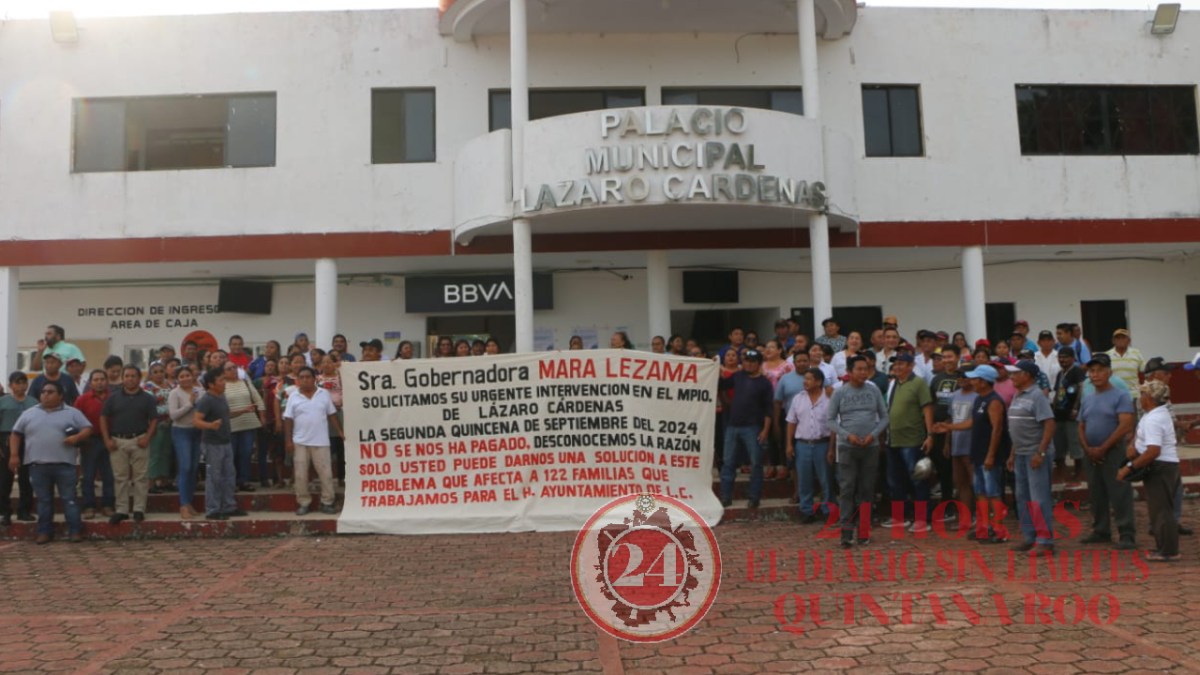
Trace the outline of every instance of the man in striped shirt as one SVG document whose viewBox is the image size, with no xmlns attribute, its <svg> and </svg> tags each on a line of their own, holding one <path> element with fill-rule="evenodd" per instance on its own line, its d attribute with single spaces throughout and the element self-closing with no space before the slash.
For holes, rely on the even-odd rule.
<svg viewBox="0 0 1200 675">
<path fill-rule="evenodd" d="M 1145 359 L 1139 350 L 1130 346 L 1131 336 L 1127 329 L 1121 328 L 1113 332 L 1113 348 L 1105 353 L 1110 357 L 1112 374 L 1126 383 L 1135 401 L 1138 397 L 1138 388 L 1140 384 L 1140 375 L 1145 365 Z"/>
</svg>

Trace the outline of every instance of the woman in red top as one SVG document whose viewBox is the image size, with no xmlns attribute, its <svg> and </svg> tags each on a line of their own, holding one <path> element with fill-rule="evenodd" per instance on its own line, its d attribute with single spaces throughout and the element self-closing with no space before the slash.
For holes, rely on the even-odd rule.
<svg viewBox="0 0 1200 675">
<path fill-rule="evenodd" d="M 95 482 L 98 473 L 102 482 L 102 515 L 108 517 L 114 513 L 115 499 L 114 476 L 108 451 L 100 434 L 93 434 L 81 447 L 80 460 L 82 475 L 83 511 L 81 516 L 85 519 L 94 519 L 96 514 Z M 104 403 L 109 395 L 108 378 L 105 370 L 97 369 L 91 372 L 87 390 L 77 398 L 74 405 L 80 410 L 92 425 L 93 429 L 99 429 L 101 413 Z"/>
</svg>

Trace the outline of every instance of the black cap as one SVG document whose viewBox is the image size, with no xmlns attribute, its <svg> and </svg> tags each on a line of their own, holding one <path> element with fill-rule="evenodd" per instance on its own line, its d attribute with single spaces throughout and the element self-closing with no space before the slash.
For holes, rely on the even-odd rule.
<svg viewBox="0 0 1200 675">
<path fill-rule="evenodd" d="M 906 351 L 900 351 L 894 358 L 894 362 L 901 362 L 914 363 L 915 359 L 914 355 L 910 352 Z"/>
<path fill-rule="evenodd" d="M 1022 360 L 1017 362 L 1015 368 L 1028 374 L 1036 378 L 1041 372 L 1039 367 L 1031 360 Z"/>
<path fill-rule="evenodd" d="M 1055 336 L 1050 330 L 1044 330 L 1039 332 L 1038 340 L 1047 339 L 1055 340 Z"/>
<path fill-rule="evenodd" d="M 1076 358 L 1076 354 L 1074 348 L 1069 346 L 1058 349 L 1057 353 L 1060 357 L 1064 356 L 1069 357 L 1073 359 Z"/>
<path fill-rule="evenodd" d="M 367 341 L 360 342 L 360 348 L 372 347 L 381 351 L 382 351 L 383 347 L 383 342 L 378 338 Z"/>
<path fill-rule="evenodd" d="M 1154 372 L 1162 371 L 1167 372 L 1171 371 L 1172 369 L 1165 361 L 1162 357 L 1153 357 L 1147 361 L 1143 372 L 1148 375 Z"/>
<path fill-rule="evenodd" d="M 759 362 L 763 360 L 762 354 L 758 350 L 752 349 L 748 349 L 744 351 L 742 356 L 743 360 L 751 360 Z"/>
<path fill-rule="evenodd" d="M 835 319 L 832 317 L 830 317 L 825 319 L 821 322 L 822 327 L 830 323 L 837 323 Z"/>
<path fill-rule="evenodd" d="M 918 331 L 916 336 L 918 340 L 928 338 L 936 338 L 937 336 L 935 333 L 926 329 L 922 329 Z"/>
<path fill-rule="evenodd" d="M 1091 360 L 1088 361 L 1086 365 L 1090 367 L 1093 365 L 1099 365 L 1107 368 L 1111 368 L 1111 359 L 1106 353 L 1099 353 L 1092 356 Z"/>
</svg>

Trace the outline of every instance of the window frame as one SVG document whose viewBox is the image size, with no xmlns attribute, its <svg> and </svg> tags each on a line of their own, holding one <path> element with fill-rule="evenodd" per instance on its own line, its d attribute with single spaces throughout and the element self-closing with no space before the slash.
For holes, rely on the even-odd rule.
<svg viewBox="0 0 1200 675">
<path fill-rule="evenodd" d="M 1018 83 L 1013 86 L 1020 155 L 1029 157 L 1050 156 L 1082 156 L 1105 157 L 1141 156 L 1200 156 L 1200 105 L 1197 101 L 1197 86 L 1193 84 L 1048 84 Z M 1167 105 L 1175 95 L 1182 101 L 1189 101 L 1191 106 L 1191 134 L 1183 141 L 1192 145 L 1171 149 L 1160 149 L 1161 136 L 1156 133 L 1154 109 L 1157 101 Z M 1088 92 L 1092 95 L 1101 126 L 1098 131 L 1104 138 L 1103 148 L 1089 147 L 1085 140 L 1076 149 L 1068 136 L 1068 118 L 1072 107 Z M 1140 92 L 1144 95 L 1144 120 L 1138 120 L 1142 115 L 1131 114 L 1127 117 L 1120 116 L 1120 102 L 1123 97 Z M 1038 113 L 1040 99 L 1031 95 L 1040 90 L 1047 91 L 1048 105 L 1056 108 L 1055 129 L 1043 129 L 1045 118 Z M 1133 143 L 1125 138 L 1129 125 L 1124 120 L 1136 120 L 1144 122 L 1146 139 L 1142 148 L 1128 147 Z M 1082 135 L 1087 133 L 1090 119 L 1076 122 Z M 1054 139 L 1042 139 L 1043 133 L 1054 133 Z"/>
<path fill-rule="evenodd" d="M 278 91 L 257 91 L 126 96 L 79 96 L 71 99 L 71 133 L 70 174 L 115 173 L 153 173 L 167 171 L 274 168 L 278 160 Z M 213 165 L 145 168 L 149 147 L 143 144 L 139 151 L 137 166 L 131 167 L 130 159 L 129 116 L 129 104 L 135 102 L 172 101 L 200 100 L 198 99 L 220 99 L 226 112 L 220 126 L 223 130 L 222 163 Z M 229 164 L 230 121 L 229 108 L 234 99 L 254 99 L 271 100 L 274 107 L 270 163 L 235 165 Z M 122 155 L 119 168 L 79 169 L 81 120 L 83 108 L 90 103 L 120 104 L 122 123 L 120 146 Z M 177 126 L 142 130 L 160 132 L 189 132 L 199 128 Z"/>
<path fill-rule="evenodd" d="M 438 159 L 437 131 L 438 127 L 437 119 L 437 91 L 435 86 L 421 86 L 417 87 L 371 87 L 370 92 L 370 126 L 369 159 L 371 165 L 422 164 L 436 163 Z M 432 156 L 428 159 L 407 159 L 396 161 L 380 161 L 375 158 L 375 116 L 376 94 L 383 92 L 389 93 L 402 92 L 406 94 L 411 92 L 428 93 L 432 95 L 432 101 L 430 137 L 432 141 Z M 406 141 L 404 150 L 408 151 L 408 145 Z"/>
<path fill-rule="evenodd" d="M 530 122 L 554 116 L 539 117 L 533 116 L 534 105 L 533 99 L 536 94 L 542 92 L 562 93 L 566 92 L 583 94 L 596 93 L 603 95 L 605 107 L 597 110 L 617 109 L 629 107 L 644 107 L 646 103 L 646 87 L 625 87 L 550 87 L 530 88 L 529 93 L 529 104 Z M 512 126 L 496 127 L 493 107 L 493 98 L 498 95 L 508 95 L 511 104 L 511 88 L 488 88 L 487 93 L 488 125 L 489 132 L 504 129 L 510 129 Z M 633 94 L 639 96 L 641 101 L 640 106 L 622 106 L 618 108 L 613 108 L 608 106 L 609 97 L 618 94 L 626 95 Z"/>
<path fill-rule="evenodd" d="M 779 86 L 665 86 L 660 88 L 660 100 L 665 100 L 668 94 L 695 94 L 698 100 L 702 93 L 731 92 L 745 92 L 764 93 L 771 97 L 777 93 L 792 93 L 801 95 L 801 109 L 798 113 L 786 110 L 782 110 L 775 108 L 762 108 L 755 106 L 754 109 L 768 110 L 804 116 L 803 105 L 803 91 L 801 85 L 781 85 Z M 711 104 L 699 102 L 694 105 L 711 106 L 709 105 L 728 105 L 726 104 Z M 663 105 L 684 105 L 682 104 L 668 104 L 664 102 Z"/>
<path fill-rule="evenodd" d="M 861 88 L 860 101 L 863 122 L 864 158 L 926 158 L 922 96 L 922 89 L 920 84 L 900 83 L 862 83 Z M 891 93 L 895 90 L 914 91 L 916 104 L 916 137 L 919 147 L 915 154 L 900 154 L 896 153 L 894 113 Z M 865 93 L 869 91 L 882 91 L 886 94 L 887 126 L 889 134 L 889 154 L 872 154 L 869 148 Z"/>
</svg>

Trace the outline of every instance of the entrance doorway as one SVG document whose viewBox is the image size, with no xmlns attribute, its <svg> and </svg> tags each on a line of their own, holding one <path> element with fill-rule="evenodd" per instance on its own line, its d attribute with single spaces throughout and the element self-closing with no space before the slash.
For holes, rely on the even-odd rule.
<svg viewBox="0 0 1200 675">
<path fill-rule="evenodd" d="M 477 339 L 485 341 L 492 337 L 499 342 L 502 353 L 512 353 L 515 343 L 515 317 L 511 314 L 488 315 L 431 316 L 427 318 L 426 339 L 420 349 L 424 351 L 417 356 L 428 358 L 435 354 L 439 337 L 450 337 L 453 342 L 463 339 L 472 342 Z"/>
<path fill-rule="evenodd" d="M 752 308 L 731 310 L 672 310 L 671 315 L 671 333 L 697 340 L 710 354 L 728 343 L 728 334 L 733 327 L 740 327 L 747 331 L 753 331 L 758 333 L 760 344 L 774 337 L 773 325 L 778 318 L 778 308 Z"/>
<path fill-rule="evenodd" d="M 1100 300 L 1088 301 L 1080 302 L 1082 319 L 1081 325 L 1083 337 L 1087 342 L 1093 354 L 1112 349 L 1112 335 L 1115 330 L 1128 327 L 1126 300 Z"/>
</svg>

